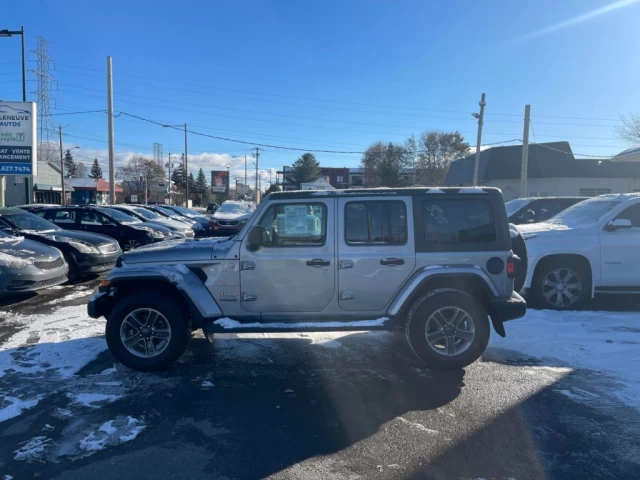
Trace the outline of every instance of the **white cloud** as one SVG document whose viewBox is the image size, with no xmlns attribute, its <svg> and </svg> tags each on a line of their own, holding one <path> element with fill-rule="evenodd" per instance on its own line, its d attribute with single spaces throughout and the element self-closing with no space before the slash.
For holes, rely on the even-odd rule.
<svg viewBox="0 0 640 480">
<path fill-rule="evenodd" d="M 619 0 L 602 7 L 598 8 L 584 13 L 560 22 L 538 30 L 517 39 L 515 41 L 520 41 L 527 40 L 541 36 L 574 26 L 589 20 L 596 18 L 600 16 L 632 5 L 636 3 L 640 0 Z"/>
</svg>

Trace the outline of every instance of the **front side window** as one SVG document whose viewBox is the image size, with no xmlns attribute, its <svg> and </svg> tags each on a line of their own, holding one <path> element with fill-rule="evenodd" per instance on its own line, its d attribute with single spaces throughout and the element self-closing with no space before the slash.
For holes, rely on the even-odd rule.
<svg viewBox="0 0 640 480">
<path fill-rule="evenodd" d="M 392 245 L 405 244 L 407 240 L 407 219 L 406 206 L 403 201 L 361 201 L 357 202 L 348 202 L 345 206 L 345 240 L 348 245 Z"/>
<path fill-rule="evenodd" d="M 57 210 L 50 213 L 48 217 L 53 222 L 60 224 L 71 224 L 75 223 L 75 211 L 65 210 Z"/>
<path fill-rule="evenodd" d="M 428 244 L 441 246 L 478 243 L 490 243 L 496 240 L 496 228 L 491 204 L 487 201 L 479 200 L 447 199 L 449 200 L 426 200 L 423 205 L 424 225 L 424 233 L 425 239 Z"/>
<path fill-rule="evenodd" d="M 326 240 L 327 208 L 324 203 L 296 203 L 292 204 L 275 204 L 270 207 L 259 222 L 259 226 L 264 227 L 263 246 L 279 247 L 296 246 L 323 246 Z"/>
<path fill-rule="evenodd" d="M 640 204 L 636 204 L 629 207 L 624 210 L 616 216 L 616 219 L 627 219 L 631 221 L 632 227 L 640 227 Z"/>
</svg>

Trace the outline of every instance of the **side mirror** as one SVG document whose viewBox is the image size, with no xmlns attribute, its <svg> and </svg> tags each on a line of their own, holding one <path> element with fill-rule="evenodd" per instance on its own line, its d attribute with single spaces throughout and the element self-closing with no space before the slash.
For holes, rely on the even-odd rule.
<svg viewBox="0 0 640 480">
<path fill-rule="evenodd" d="M 265 228 L 261 226 L 255 226 L 250 229 L 248 236 L 247 247 L 248 250 L 253 252 L 258 251 L 261 247 L 263 243 Z"/>
<path fill-rule="evenodd" d="M 606 229 L 608 231 L 616 231 L 616 230 L 632 228 L 632 224 L 631 220 L 627 219 L 620 218 L 612 220 L 607 226 Z"/>
</svg>

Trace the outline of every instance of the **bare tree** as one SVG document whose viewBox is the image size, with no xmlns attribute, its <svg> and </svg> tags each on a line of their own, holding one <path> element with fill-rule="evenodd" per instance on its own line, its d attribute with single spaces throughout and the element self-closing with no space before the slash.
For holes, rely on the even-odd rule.
<svg viewBox="0 0 640 480">
<path fill-rule="evenodd" d="M 164 169 L 156 162 L 152 159 L 146 158 L 142 156 L 134 156 L 128 160 L 125 165 L 118 167 L 117 172 L 117 177 L 125 182 L 130 194 L 142 196 L 146 204 L 150 185 L 154 183 L 164 183 Z"/>
<path fill-rule="evenodd" d="M 640 111 L 631 113 L 627 116 L 622 115 L 620 118 L 621 124 L 615 128 L 619 137 L 624 141 L 630 144 L 635 145 L 640 144 Z"/>
<path fill-rule="evenodd" d="M 420 135 L 417 147 L 418 151 L 416 165 L 416 180 L 418 184 L 425 185 L 441 185 L 444 181 L 450 165 L 453 160 L 463 157 L 468 154 L 470 145 L 464 141 L 464 137 L 458 132 L 426 131 Z"/>
</svg>

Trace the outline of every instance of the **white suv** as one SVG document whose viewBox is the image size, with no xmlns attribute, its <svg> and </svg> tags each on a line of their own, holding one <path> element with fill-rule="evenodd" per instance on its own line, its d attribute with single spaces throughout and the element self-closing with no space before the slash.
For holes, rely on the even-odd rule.
<svg viewBox="0 0 640 480">
<path fill-rule="evenodd" d="M 525 292 L 539 307 L 557 309 L 574 309 L 597 293 L 640 293 L 640 194 L 610 194 L 591 198 L 573 206 L 544 223 L 517 226 L 526 240 L 528 256 L 528 271 L 525 283 Z"/>
</svg>

